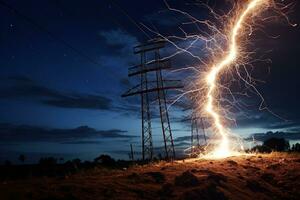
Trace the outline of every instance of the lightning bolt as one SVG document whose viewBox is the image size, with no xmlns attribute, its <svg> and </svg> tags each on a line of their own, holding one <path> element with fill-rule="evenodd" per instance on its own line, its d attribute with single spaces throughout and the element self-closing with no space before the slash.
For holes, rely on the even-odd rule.
<svg viewBox="0 0 300 200">
<path fill-rule="evenodd" d="M 271 15 L 266 17 L 261 16 L 260 21 L 263 22 L 271 19 L 278 14 L 284 17 L 289 24 L 294 27 L 298 24 L 292 24 L 285 13 L 289 7 L 292 7 L 292 3 L 286 5 L 281 2 L 277 3 L 273 0 L 247 0 L 233 1 L 236 7 L 229 11 L 227 15 L 220 15 L 207 5 L 201 5 L 207 8 L 212 16 L 218 21 L 229 20 L 228 26 L 224 27 L 220 30 L 218 23 L 208 20 L 200 20 L 188 13 L 172 7 L 164 0 L 165 4 L 169 10 L 181 14 L 191 21 L 182 23 L 186 25 L 191 24 L 195 25 L 201 32 L 198 34 L 190 34 L 185 31 L 183 27 L 178 27 L 184 36 L 175 36 L 177 35 L 166 36 L 142 24 L 147 30 L 168 42 L 176 49 L 176 52 L 164 58 L 168 59 L 180 54 L 185 53 L 201 63 L 196 66 L 191 66 L 172 71 L 191 70 L 196 71 L 197 76 L 196 81 L 191 81 L 187 83 L 191 88 L 187 91 L 182 91 L 183 93 L 177 96 L 169 108 L 184 96 L 188 96 L 196 105 L 196 111 L 200 113 L 199 116 L 210 117 L 213 131 L 218 136 L 217 145 L 211 150 L 211 144 L 207 145 L 199 155 L 200 158 L 216 159 L 236 155 L 245 154 L 234 150 L 237 145 L 241 141 L 235 142 L 231 140 L 232 136 L 234 135 L 226 124 L 226 120 L 234 121 L 234 119 L 230 119 L 229 113 L 225 106 L 222 108 L 220 98 L 222 89 L 226 89 L 233 99 L 234 103 L 225 98 L 226 103 L 233 107 L 236 102 L 234 96 L 229 87 L 220 83 L 222 78 L 226 78 L 223 73 L 229 70 L 235 69 L 239 79 L 243 81 L 248 87 L 254 90 L 261 99 L 260 110 L 266 110 L 275 116 L 281 118 L 270 110 L 265 106 L 263 97 L 255 87 L 251 79 L 252 79 L 245 66 L 252 65 L 248 60 L 250 56 L 249 52 L 245 52 L 243 48 L 249 41 L 246 35 L 251 36 L 253 31 L 259 29 L 260 25 L 255 27 L 254 18 L 258 16 L 261 12 L 270 8 L 277 14 L 274 16 Z M 209 52 L 209 56 L 199 56 L 192 51 L 192 47 L 197 47 L 197 41 L 204 41 L 205 45 L 205 49 Z M 245 79 L 238 70 L 238 65 L 242 65 L 246 75 Z M 184 47 L 174 42 L 178 40 L 184 42 L 188 42 L 188 46 Z M 199 27 L 205 26 L 209 31 L 204 33 Z M 199 69 L 204 67 L 207 69 L 205 73 Z M 223 42 L 224 38 L 227 44 L 223 49 Z M 243 92 L 239 95 L 246 95 Z M 243 152 L 243 147 L 241 144 L 241 149 Z"/>
<path fill-rule="evenodd" d="M 218 93 L 217 82 L 220 78 L 224 69 L 230 67 L 235 62 L 238 57 L 240 52 L 239 47 L 238 39 L 240 36 L 239 34 L 248 17 L 259 8 L 269 2 L 269 0 L 249 0 L 246 6 L 241 11 L 237 18 L 236 22 L 234 23 L 233 27 L 229 33 L 229 49 L 226 55 L 217 63 L 213 64 L 206 77 L 207 91 L 205 109 L 208 115 L 212 118 L 214 127 L 221 140 L 218 146 L 211 152 L 208 155 L 213 158 L 222 158 L 227 157 L 233 154 L 232 150 L 230 149 L 229 130 L 224 126 L 221 118 L 221 114 L 218 112 L 217 105 L 216 96 Z"/>
</svg>

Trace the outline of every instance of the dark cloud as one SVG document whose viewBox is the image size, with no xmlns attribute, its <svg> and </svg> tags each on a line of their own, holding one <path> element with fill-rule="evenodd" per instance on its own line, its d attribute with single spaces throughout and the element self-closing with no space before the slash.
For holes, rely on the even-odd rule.
<svg viewBox="0 0 300 200">
<path fill-rule="evenodd" d="M 113 110 L 114 111 L 118 112 L 123 115 L 126 116 L 132 116 L 139 117 L 140 115 L 141 110 L 140 105 L 133 105 L 130 104 L 126 105 L 119 105 L 114 107 Z"/>
<path fill-rule="evenodd" d="M 89 140 L 85 141 L 75 141 L 61 142 L 61 144 L 103 144 L 103 142 L 102 141 L 98 141 Z"/>
<path fill-rule="evenodd" d="M 270 114 L 269 113 L 265 113 L 261 111 L 251 111 L 249 112 L 243 112 L 240 114 L 236 116 L 236 123 L 237 123 L 239 127 L 245 128 L 252 127 L 256 127 L 265 128 L 271 124 L 279 120 L 280 119 L 276 118 Z"/>
<path fill-rule="evenodd" d="M 180 136 L 182 137 L 178 137 L 174 139 L 174 142 L 178 142 L 191 141 L 191 136 Z M 201 140 L 204 139 L 204 135 L 199 135 L 199 139 Z M 208 138 L 206 135 L 206 140 Z"/>
<path fill-rule="evenodd" d="M 271 123 L 266 126 L 266 128 L 271 129 L 284 129 L 288 128 L 289 129 L 293 129 L 298 127 L 299 130 L 299 121 L 281 121 L 283 122 Z"/>
<path fill-rule="evenodd" d="M 7 88 L 2 88 L 0 92 L 0 98 L 11 98 L 32 97 L 44 97 L 59 98 L 64 95 L 61 94 L 57 91 L 37 84 L 33 81 L 27 78 L 28 77 L 23 77 L 19 76 L 21 77 L 11 77 L 7 79 L 1 79 L 5 81 L 10 81 L 11 86 Z"/>
<path fill-rule="evenodd" d="M 179 142 L 186 141 L 190 141 L 191 139 L 191 137 L 189 136 L 180 136 L 182 137 L 178 137 L 174 139 L 174 142 Z"/>
<path fill-rule="evenodd" d="M 110 110 L 112 107 L 112 100 L 106 97 L 100 95 L 82 94 L 75 94 L 73 93 L 69 94 L 65 93 L 39 85 L 26 77 L 19 76 L 17 77 L 12 77 L 5 79 L 12 82 L 10 87 L 0 89 L 0 98 L 6 99 L 29 98 L 34 98 L 40 102 L 47 105 L 64 108 L 74 108 L 85 109 L 106 110 Z"/>
<path fill-rule="evenodd" d="M 300 132 L 274 132 L 270 131 L 266 133 L 257 133 L 253 134 L 248 138 L 245 139 L 248 140 L 253 140 L 253 138 L 258 141 L 264 141 L 271 138 L 284 138 L 288 140 L 300 140 Z"/>
<path fill-rule="evenodd" d="M 61 96 L 60 98 L 51 100 L 43 100 L 42 102 L 48 105 L 65 108 L 75 108 L 90 109 L 109 110 L 111 109 L 111 100 L 105 97 L 97 95 L 73 95 L 71 96 Z"/>
<path fill-rule="evenodd" d="M 103 38 L 108 45 L 115 46 L 119 46 L 119 45 L 127 48 L 128 47 L 132 48 L 132 44 L 136 44 L 138 43 L 137 39 L 133 36 L 120 29 L 114 29 L 116 30 L 100 31 L 99 30 L 99 35 Z"/>
<path fill-rule="evenodd" d="M 295 132 L 291 130 L 299 130 L 300 118 L 299 120 L 297 116 L 291 120 L 287 120 L 280 117 L 285 117 L 281 115 L 277 116 L 269 112 L 265 111 L 251 110 L 253 111 L 243 112 L 245 111 L 242 112 L 235 117 L 236 118 L 236 122 L 240 128 L 246 128 L 257 127 L 272 130 L 281 130 Z M 271 110 L 277 114 L 278 112 Z"/>
<path fill-rule="evenodd" d="M 130 82 L 128 78 L 123 78 L 120 80 L 120 84 L 123 88 L 123 86 L 127 88 L 127 89 L 133 87 L 133 86 Z"/>
<path fill-rule="evenodd" d="M 0 124 L 0 140 L 3 141 L 13 142 L 16 141 L 46 141 L 69 142 L 95 142 L 92 140 L 88 140 L 80 141 L 83 139 L 95 138 L 99 139 L 105 139 L 105 138 L 109 139 L 118 138 L 120 139 L 125 138 L 129 139 L 135 137 L 131 135 L 126 134 L 127 131 L 117 129 L 105 130 L 98 130 L 91 128 L 87 126 L 82 126 L 72 129 L 49 129 L 40 127 L 24 125 L 18 125 L 8 124 L 2 123 L 4 124 Z"/>
<path fill-rule="evenodd" d="M 155 12 L 151 14 L 145 16 L 144 19 L 149 22 L 160 25 L 161 26 L 168 27 L 172 27 L 177 26 L 181 24 L 182 20 L 180 20 L 178 15 L 176 13 L 167 11 L 163 11 L 165 12 Z"/>
<path fill-rule="evenodd" d="M 187 142 L 180 142 L 176 144 L 175 143 L 175 147 L 190 147 L 191 145 L 191 143 Z"/>
<path fill-rule="evenodd" d="M 292 132 L 300 132 L 300 126 L 299 125 L 292 128 L 288 128 L 287 131 Z"/>
<path fill-rule="evenodd" d="M 123 155 L 127 155 L 131 153 L 129 150 L 113 150 L 115 151 L 110 151 L 110 153 Z M 139 151 L 135 151 L 134 149 L 134 155 L 140 155 L 143 154 Z"/>
</svg>

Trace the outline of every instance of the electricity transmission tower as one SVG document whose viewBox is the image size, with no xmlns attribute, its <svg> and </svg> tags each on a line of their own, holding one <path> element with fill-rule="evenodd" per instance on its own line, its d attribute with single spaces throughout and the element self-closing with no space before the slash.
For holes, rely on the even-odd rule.
<svg viewBox="0 0 300 200">
<path fill-rule="evenodd" d="M 151 116 L 149 101 L 150 101 L 149 94 L 150 93 L 156 92 L 159 106 L 160 121 L 161 123 L 164 143 L 165 155 L 166 159 L 171 159 L 175 158 L 175 152 L 172 133 L 170 125 L 169 117 L 167 109 L 166 94 L 166 90 L 177 89 L 182 87 L 179 80 L 164 80 L 162 74 L 162 70 L 171 68 L 171 64 L 169 60 L 160 58 L 160 49 L 165 47 L 165 40 L 156 39 L 140 45 L 134 47 L 134 53 L 140 55 L 141 59 L 141 64 L 132 67 L 128 69 L 128 77 L 139 75 L 140 77 L 140 83 L 123 94 L 122 97 L 126 97 L 136 95 L 141 95 L 141 107 L 142 129 L 142 159 L 153 159 L 153 143 L 152 139 Z M 154 80 L 149 80 L 151 79 L 149 75 L 151 73 L 155 73 Z"/>
<path fill-rule="evenodd" d="M 194 115 L 192 115 L 191 122 L 191 157 L 196 156 L 200 153 L 201 149 L 200 140 L 199 123 L 199 119 L 200 121 L 200 125 L 202 129 L 203 137 L 205 142 L 205 146 L 207 143 L 205 129 L 204 123 L 202 118 L 200 118 Z"/>
</svg>

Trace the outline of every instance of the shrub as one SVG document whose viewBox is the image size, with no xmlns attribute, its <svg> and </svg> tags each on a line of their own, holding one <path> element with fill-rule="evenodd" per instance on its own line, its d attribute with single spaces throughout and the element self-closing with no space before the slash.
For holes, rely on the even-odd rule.
<svg viewBox="0 0 300 200">
<path fill-rule="evenodd" d="M 100 163 L 107 166 L 111 166 L 115 164 L 115 160 L 108 155 L 103 154 L 101 155 L 93 160 L 95 161 L 93 162 Z"/>
</svg>

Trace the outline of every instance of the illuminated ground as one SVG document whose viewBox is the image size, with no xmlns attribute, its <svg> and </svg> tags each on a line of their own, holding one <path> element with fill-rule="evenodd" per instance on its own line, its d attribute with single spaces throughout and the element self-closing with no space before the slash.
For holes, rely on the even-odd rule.
<svg viewBox="0 0 300 200">
<path fill-rule="evenodd" d="M 153 164 L 145 166 L 137 166 L 122 170 L 111 170 L 98 168 L 93 170 L 81 171 L 73 175 L 57 178 L 31 178 L 26 180 L 1 182 L 0 193 L 1 199 L 89 199 L 93 200 L 98 199 L 205 199 L 235 199 L 239 200 L 256 199 L 299 199 L 300 195 L 300 154 L 284 154 L 274 153 L 269 155 L 262 155 L 237 157 L 233 157 L 221 160 L 200 160 L 192 162 L 185 161 L 183 162 Z"/>
</svg>

